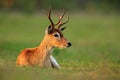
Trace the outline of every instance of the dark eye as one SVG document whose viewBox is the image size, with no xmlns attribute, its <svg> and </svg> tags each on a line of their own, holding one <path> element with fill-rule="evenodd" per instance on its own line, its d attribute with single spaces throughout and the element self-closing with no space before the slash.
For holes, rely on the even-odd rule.
<svg viewBox="0 0 120 80">
<path fill-rule="evenodd" d="M 59 35 L 58 34 L 54 34 L 54 37 L 59 37 Z"/>
</svg>

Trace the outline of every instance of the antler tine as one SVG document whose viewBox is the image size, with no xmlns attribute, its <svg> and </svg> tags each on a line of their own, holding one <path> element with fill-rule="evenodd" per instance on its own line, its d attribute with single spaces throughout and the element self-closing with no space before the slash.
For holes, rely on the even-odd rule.
<svg viewBox="0 0 120 80">
<path fill-rule="evenodd" d="M 60 24 L 61 21 L 65 14 L 65 10 L 63 10 L 63 13 L 60 17 L 59 15 L 59 19 L 58 23 L 54 24 L 56 25 Z"/>
<path fill-rule="evenodd" d="M 69 20 L 69 15 L 67 20 L 68 21 L 66 21 L 63 23 L 61 23 L 58 25 L 58 29 L 63 25 L 67 23 Z"/>
<path fill-rule="evenodd" d="M 48 18 L 50 21 L 52 26 L 54 26 L 54 24 L 51 18 L 51 8 L 50 6 L 48 14 Z"/>
</svg>

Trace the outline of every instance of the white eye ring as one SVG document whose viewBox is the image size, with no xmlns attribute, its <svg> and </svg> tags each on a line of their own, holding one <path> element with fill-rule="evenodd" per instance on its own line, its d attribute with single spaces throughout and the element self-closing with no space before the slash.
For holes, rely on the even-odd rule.
<svg viewBox="0 0 120 80">
<path fill-rule="evenodd" d="M 54 37 L 60 39 L 60 34 L 58 33 L 54 33 L 54 35 L 53 33 Z"/>
</svg>

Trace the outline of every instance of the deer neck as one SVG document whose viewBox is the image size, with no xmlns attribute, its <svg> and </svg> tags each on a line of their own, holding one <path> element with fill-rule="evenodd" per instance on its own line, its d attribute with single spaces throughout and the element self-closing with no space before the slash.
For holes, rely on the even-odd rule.
<svg viewBox="0 0 120 80">
<path fill-rule="evenodd" d="M 50 45 L 52 44 L 49 43 L 49 40 L 46 35 L 43 40 L 39 46 L 38 47 L 39 56 L 42 62 L 40 62 L 44 65 L 47 60 L 49 59 L 50 55 L 52 52 L 54 47 Z"/>
</svg>

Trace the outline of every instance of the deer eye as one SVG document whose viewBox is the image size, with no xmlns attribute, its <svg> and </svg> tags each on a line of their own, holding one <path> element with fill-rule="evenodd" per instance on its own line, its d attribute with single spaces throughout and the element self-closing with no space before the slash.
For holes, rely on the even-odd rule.
<svg viewBox="0 0 120 80">
<path fill-rule="evenodd" d="M 58 34 L 54 34 L 54 37 L 59 37 L 59 35 Z"/>
<path fill-rule="evenodd" d="M 55 33 L 54 36 L 56 38 L 60 38 L 60 37 L 59 33 Z"/>
</svg>

